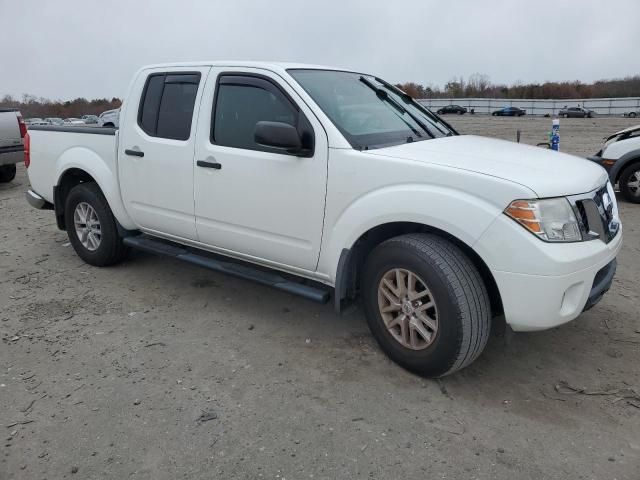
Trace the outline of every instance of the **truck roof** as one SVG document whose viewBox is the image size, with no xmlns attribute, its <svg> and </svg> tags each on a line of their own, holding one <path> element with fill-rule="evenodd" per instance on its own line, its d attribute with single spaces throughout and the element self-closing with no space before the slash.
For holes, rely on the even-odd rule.
<svg viewBox="0 0 640 480">
<path fill-rule="evenodd" d="M 204 67 L 208 66 L 215 67 L 236 67 L 259 68 L 275 71 L 284 71 L 288 69 L 314 69 L 325 70 L 348 71 L 353 70 L 343 68 L 310 64 L 289 62 L 252 61 L 236 60 L 228 60 L 224 61 L 203 61 L 181 62 L 175 62 L 159 64 L 145 65 L 141 70 L 156 68 L 187 67 Z"/>
</svg>

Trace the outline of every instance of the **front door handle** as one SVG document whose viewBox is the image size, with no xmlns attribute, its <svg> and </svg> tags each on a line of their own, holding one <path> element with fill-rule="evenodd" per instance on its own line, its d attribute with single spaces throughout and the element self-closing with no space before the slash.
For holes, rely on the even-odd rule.
<svg viewBox="0 0 640 480">
<path fill-rule="evenodd" d="M 222 166 L 221 164 L 217 162 L 212 162 L 200 160 L 197 161 L 197 166 L 200 167 L 207 168 L 211 168 L 219 170 L 223 167 Z"/>
<path fill-rule="evenodd" d="M 144 152 L 138 150 L 126 149 L 125 148 L 124 153 L 127 155 L 131 156 L 144 157 Z"/>
</svg>

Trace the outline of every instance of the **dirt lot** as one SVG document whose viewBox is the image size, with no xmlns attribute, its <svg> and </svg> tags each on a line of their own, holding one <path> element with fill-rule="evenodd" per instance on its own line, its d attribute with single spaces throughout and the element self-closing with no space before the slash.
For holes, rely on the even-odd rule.
<svg viewBox="0 0 640 480">
<path fill-rule="evenodd" d="M 15 182 L 0 186 L 0 433 L 2 437 L 0 479 L 94 479 L 261 478 L 284 479 L 320 478 L 570 479 L 640 479 L 640 401 L 631 397 L 640 390 L 640 206 L 620 202 L 626 238 L 613 288 L 599 305 L 570 324 L 547 332 L 515 335 L 510 342 L 494 336 L 480 359 L 470 367 L 440 381 L 425 380 L 408 373 L 389 361 L 372 340 L 360 310 L 338 318 L 330 305 L 322 306 L 266 288 L 159 257 L 137 253 L 119 267 L 98 270 L 82 263 L 67 242 L 66 233 L 56 229 L 52 213 L 32 210 L 23 199 L 29 182 L 22 166 Z M 466 117 L 448 117 L 460 131 L 512 139 L 520 127 L 524 143 L 544 142 L 550 119 Z M 624 119 L 562 120 L 562 150 L 582 155 L 594 153 L 603 135 L 634 123 Z"/>
</svg>

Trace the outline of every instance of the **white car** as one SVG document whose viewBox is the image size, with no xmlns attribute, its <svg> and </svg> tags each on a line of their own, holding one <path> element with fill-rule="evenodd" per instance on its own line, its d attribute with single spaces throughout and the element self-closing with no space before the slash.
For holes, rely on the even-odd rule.
<svg viewBox="0 0 640 480">
<path fill-rule="evenodd" d="M 493 318 L 501 314 L 516 331 L 544 330 L 568 322 L 598 302 L 611 285 L 623 236 L 613 189 L 604 170 L 586 159 L 505 141 L 457 133 L 452 127 L 395 87 L 375 76 L 330 68 L 291 64 L 240 62 L 201 62 L 147 66 L 136 73 L 121 111 L 123 121 L 118 134 L 111 129 L 62 132 L 33 129 L 28 199 L 34 207 L 54 209 L 58 227 L 66 230 L 76 253 L 90 265 L 104 266 L 122 262 L 131 246 L 248 279 L 325 303 L 332 295 L 336 310 L 359 298 L 372 332 L 385 352 L 403 367 L 427 376 L 443 376 L 469 365 L 485 348 Z"/>
<path fill-rule="evenodd" d="M 46 119 L 36 118 L 30 118 L 25 121 L 26 126 L 42 126 L 49 125 L 49 123 Z"/>
<path fill-rule="evenodd" d="M 104 127 L 119 128 L 119 117 L 120 109 L 114 109 L 106 111 L 99 115 L 98 120 L 99 125 Z"/>
<path fill-rule="evenodd" d="M 595 155 L 588 158 L 605 168 L 608 172 L 612 184 L 618 184 L 622 196 L 628 201 L 634 203 L 640 203 L 640 124 L 617 132 L 605 138 L 602 149 Z"/>
<path fill-rule="evenodd" d="M 85 125 L 85 123 L 82 119 L 74 118 L 67 118 L 63 120 L 63 125 Z"/>
<path fill-rule="evenodd" d="M 64 124 L 64 122 L 62 118 L 56 117 L 48 117 L 43 120 L 49 124 L 49 125 L 60 126 Z"/>
</svg>

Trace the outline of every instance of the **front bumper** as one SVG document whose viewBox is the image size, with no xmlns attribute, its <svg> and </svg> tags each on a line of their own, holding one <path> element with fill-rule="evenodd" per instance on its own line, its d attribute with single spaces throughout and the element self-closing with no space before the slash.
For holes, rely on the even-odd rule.
<svg viewBox="0 0 640 480">
<path fill-rule="evenodd" d="M 475 249 L 487 263 L 495 279 L 501 298 L 506 321 L 514 331 L 532 331 L 549 329 L 573 320 L 585 310 L 594 306 L 611 286 L 616 266 L 615 259 L 622 245 L 622 227 L 610 242 L 606 243 L 598 239 L 589 241 L 563 244 L 544 243 L 503 215 L 490 227 L 476 244 Z"/>
</svg>

